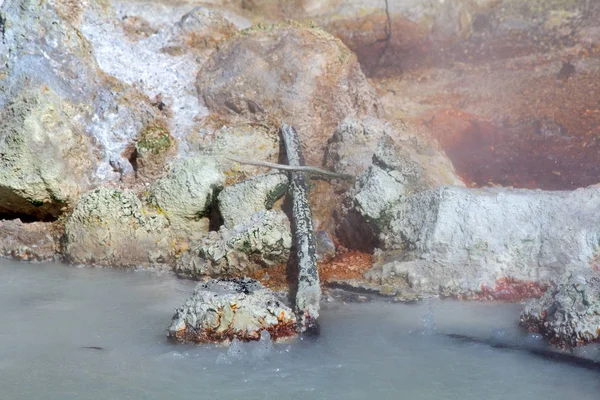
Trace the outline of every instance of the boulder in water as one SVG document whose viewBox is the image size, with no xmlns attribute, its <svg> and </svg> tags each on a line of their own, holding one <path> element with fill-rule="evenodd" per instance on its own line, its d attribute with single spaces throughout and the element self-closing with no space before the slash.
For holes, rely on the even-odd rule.
<svg viewBox="0 0 600 400">
<path fill-rule="evenodd" d="M 257 281 L 247 278 L 235 278 L 233 279 L 215 279 L 199 284 L 195 289 L 191 298 L 187 300 L 184 305 L 176 310 L 168 335 L 175 340 L 180 342 L 213 343 L 229 342 L 235 339 L 244 341 L 259 340 L 262 332 L 266 330 L 272 339 L 284 338 L 296 335 L 296 319 L 291 309 L 279 299 L 275 295 L 271 290 L 265 287 Z"/>
<path fill-rule="evenodd" d="M 566 283 L 560 284 L 551 288 L 539 299 L 532 300 L 526 304 L 521 314 L 521 324 L 531 332 L 540 333 L 553 344 L 563 347 L 573 347 L 592 343 L 600 341 L 600 273 L 592 270 L 584 270 L 579 273 L 574 273 Z"/>
</svg>

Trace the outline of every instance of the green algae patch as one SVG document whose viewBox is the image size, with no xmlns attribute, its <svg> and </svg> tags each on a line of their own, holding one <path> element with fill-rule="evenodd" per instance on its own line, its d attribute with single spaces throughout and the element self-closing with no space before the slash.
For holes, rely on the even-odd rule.
<svg viewBox="0 0 600 400">
<path fill-rule="evenodd" d="M 140 137 L 137 144 L 138 151 L 143 151 L 150 152 L 154 154 L 158 154 L 163 153 L 172 148 L 174 144 L 174 140 L 169 131 L 161 122 L 152 122 L 145 127 L 140 134 Z"/>
</svg>

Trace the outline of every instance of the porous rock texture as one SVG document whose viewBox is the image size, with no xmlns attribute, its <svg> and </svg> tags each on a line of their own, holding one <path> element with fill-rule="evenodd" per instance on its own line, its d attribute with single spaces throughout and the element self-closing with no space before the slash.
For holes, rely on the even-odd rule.
<svg viewBox="0 0 600 400">
<path fill-rule="evenodd" d="M 215 279 L 199 284 L 195 289 L 192 296 L 175 312 L 168 334 L 171 338 L 181 342 L 214 343 L 228 342 L 234 339 L 245 341 L 260 340 L 262 330 L 267 330 L 273 340 L 296 335 L 296 319 L 291 309 L 271 291 L 257 281 L 247 278 L 237 278 L 235 279 Z"/>
<path fill-rule="evenodd" d="M 153 183 L 149 191 L 149 202 L 158 210 L 171 220 L 195 220 L 205 216 L 208 208 L 216 197 L 217 193 L 222 189 L 225 178 L 220 170 L 218 160 L 212 157 L 198 155 L 200 156 L 191 157 L 172 163 L 167 174 Z"/>
<path fill-rule="evenodd" d="M 367 117 L 363 119 L 357 119 L 353 117 L 346 117 L 336 128 L 331 138 L 329 138 L 325 156 L 325 166 L 335 172 L 357 176 L 371 165 L 372 161 L 372 156 L 375 152 L 377 148 L 377 143 L 384 134 L 390 135 L 391 126 L 383 121 L 373 117 Z"/>
<path fill-rule="evenodd" d="M 600 341 L 600 272 L 588 269 L 574 272 L 567 281 L 552 287 L 539 299 L 532 300 L 526 304 L 521 314 L 521 324 L 531 332 L 540 333 L 552 344 L 563 347 L 573 347 L 592 343 Z"/>
<path fill-rule="evenodd" d="M 76 121 L 77 113 L 73 105 L 57 96 L 51 89 L 38 87 L 23 90 L 8 101 L 0 111 L 0 152 L 2 156 L 0 163 L 0 215 L 17 217 L 24 216 L 39 220 L 54 219 L 62 213 L 64 208 L 72 204 L 79 193 L 80 188 L 88 185 L 93 165 L 89 138 L 82 133 Z"/>
<path fill-rule="evenodd" d="M 404 198 L 400 196 L 370 221 L 379 233 L 379 245 L 384 251 L 380 253 L 378 265 L 365 276 L 373 282 L 407 287 L 423 293 L 457 296 L 514 299 L 539 296 L 548 284 L 565 277 L 572 271 L 589 268 L 597 260 L 600 249 L 600 217 L 597 212 L 600 202 L 600 187 L 590 187 L 569 192 L 498 188 L 472 189 L 460 187 L 444 186 L 437 189 L 423 191 Z"/>
<path fill-rule="evenodd" d="M 132 3 L 129 7 L 118 4 L 120 20 L 114 16 L 81 26 L 81 33 L 89 41 L 95 59 L 102 70 L 125 84 L 133 86 L 150 99 L 155 108 L 165 119 L 165 126 L 177 143 L 176 150 L 178 156 L 194 154 L 197 150 L 188 143 L 188 136 L 193 135 L 202 125 L 198 122 L 207 115 L 206 108 L 201 105 L 193 88 L 199 63 L 203 62 L 220 38 L 208 32 L 224 32 L 231 29 L 231 24 L 221 17 L 218 12 L 201 9 L 194 9 L 193 5 L 184 8 L 174 7 L 175 11 L 157 10 L 162 4 L 147 4 Z M 124 25 L 121 20 L 130 18 L 138 19 L 137 28 L 130 25 Z"/>
<path fill-rule="evenodd" d="M 270 173 L 272 174 L 258 175 L 251 178 L 230 186 L 225 187 L 218 196 L 218 201 L 219 209 L 225 228 L 232 228 L 236 225 L 245 223 L 249 221 L 254 213 L 266 209 L 271 209 L 274 203 L 286 193 L 288 186 L 288 179 L 286 174 L 280 173 Z"/>
<path fill-rule="evenodd" d="M 163 174 L 165 165 L 167 164 L 167 160 L 176 154 L 176 142 L 166 127 L 164 122 L 155 122 L 144 127 L 137 138 L 134 151 L 129 158 L 135 170 L 137 179 L 148 181 L 155 180 Z"/>
<path fill-rule="evenodd" d="M 295 23 L 264 26 L 258 25 L 222 42 L 218 49 L 200 69 L 197 79 L 198 93 L 211 111 L 224 115 L 242 116 L 259 120 L 284 120 L 297 129 L 304 147 L 307 164 L 320 165 L 323 160 L 323 151 L 328 137 L 338 123 L 348 115 L 362 115 L 377 114 L 379 110 L 378 100 L 362 72 L 355 56 L 340 41 L 318 28 Z"/>
<path fill-rule="evenodd" d="M 231 228 L 221 227 L 218 232 L 212 232 L 204 239 L 198 247 L 183 253 L 177 261 L 175 270 L 179 274 L 190 277 L 217 276 L 243 276 L 259 269 L 278 265 L 285 264 L 288 260 L 292 243 L 289 220 L 286 215 L 279 211 L 269 210 L 262 210 L 253 214 L 250 220 Z"/>
<path fill-rule="evenodd" d="M 163 215 L 149 212 L 135 194 L 128 190 L 98 188 L 81 196 L 75 208 L 65 224 L 65 249 L 68 261 L 75 263 L 114 266 L 158 266 L 167 262 L 173 245 L 168 223 Z"/>
<path fill-rule="evenodd" d="M 220 158 L 221 169 L 225 175 L 227 185 L 242 181 L 249 177 L 270 171 L 264 167 L 234 162 L 223 157 L 232 156 L 240 159 L 278 163 L 279 159 L 279 153 L 280 149 L 278 127 L 271 127 L 261 124 L 240 122 L 233 124 L 227 124 L 217 127 L 205 126 L 197 138 L 188 138 L 189 144 L 197 144 L 203 154 L 211 154 Z"/>
<path fill-rule="evenodd" d="M 82 186 L 82 191 L 87 190 L 86 180 L 106 181 L 118 179 L 133 172 L 133 167 L 123 153 L 132 145 L 140 131 L 148 124 L 160 118 L 149 99 L 132 86 L 122 83 L 101 69 L 92 53 L 94 49 L 82 32 L 102 20 L 112 20 L 112 11 L 108 2 L 92 0 L 83 5 L 77 2 L 49 1 L 38 3 L 25 0 L 7 0 L 0 11 L 2 26 L 0 45 L 0 109 L 12 124 L 1 136 L 8 137 L 19 136 L 15 131 L 23 129 L 29 137 L 28 145 L 40 151 L 38 163 L 57 164 L 49 169 L 52 179 L 48 179 L 48 195 L 33 200 L 46 204 L 41 210 L 52 208 L 51 216 L 67 194 L 71 202 L 76 185 Z M 34 180 L 45 181 L 44 168 L 42 164 L 33 170 L 39 175 L 29 174 Z M 18 188 L 13 188 L 14 182 L 6 182 L 5 191 L 22 198 Z M 22 157 L 24 171 L 31 171 L 31 157 Z M 51 195 L 57 186 L 65 186 L 54 201 Z M 78 168 L 65 168 L 65 163 Z M 44 140 L 48 145 L 44 149 Z"/>
</svg>

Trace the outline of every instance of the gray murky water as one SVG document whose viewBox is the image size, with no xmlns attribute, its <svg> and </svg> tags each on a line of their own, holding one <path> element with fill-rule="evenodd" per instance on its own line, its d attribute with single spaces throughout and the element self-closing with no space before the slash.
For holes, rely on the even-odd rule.
<svg viewBox="0 0 600 400">
<path fill-rule="evenodd" d="M 487 337 L 494 335 L 523 340 L 516 326 L 520 305 L 442 302 L 411 306 L 378 302 L 359 304 L 332 303 L 325 306 L 321 319 L 322 329 L 320 337 L 275 345 L 271 350 L 257 345 L 242 348 L 243 356 L 235 357 L 220 347 L 176 345 L 167 342 L 165 334 L 173 310 L 189 295 L 195 283 L 153 272 L 79 268 L 58 265 L 17 264 L 2 259 L 0 268 L 0 399 L 391 399 L 528 399 L 598 399 L 600 376 L 597 372 L 547 361 L 522 352 L 497 349 L 485 345 L 463 343 L 444 337 L 442 333 L 459 333 Z M 84 349 L 85 346 L 98 346 L 105 350 Z"/>
</svg>

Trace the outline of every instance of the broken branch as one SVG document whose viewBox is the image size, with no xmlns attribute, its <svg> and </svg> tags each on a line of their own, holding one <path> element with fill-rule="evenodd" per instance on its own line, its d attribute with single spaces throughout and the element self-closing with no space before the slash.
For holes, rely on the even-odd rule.
<svg viewBox="0 0 600 400">
<path fill-rule="evenodd" d="M 336 179 L 351 180 L 355 179 L 352 175 L 342 174 L 337 173 L 319 168 L 310 166 L 293 166 L 274 163 L 263 161 L 256 161 L 244 159 L 239 158 L 231 156 L 222 156 L 231 161 L 237 162 L 243 164 L 266 167 L 276 169 L 288 171 L 303 172 L 308 174 L 319 175 Z"/>
</svg>

